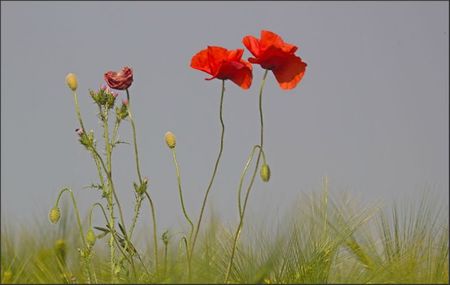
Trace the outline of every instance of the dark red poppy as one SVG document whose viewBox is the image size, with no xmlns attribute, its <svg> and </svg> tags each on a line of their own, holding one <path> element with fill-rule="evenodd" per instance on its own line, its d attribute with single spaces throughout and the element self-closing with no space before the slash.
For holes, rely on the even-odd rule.
<svg viewBox="0 0 450 285">
<path fill-rule="evenodd" d="M 133 72 L 131 68 L 127 67 L 123 67 L 121 71 L 117 72 L 111 71 L 109 71 L 104 74 L 104 78 L 109 87 L 113 89 L 119 90 L 123 90 L 128 89 L 131 85 L 133 81 Z"/>
<path fill-rule="evenodd" d="M 208 46 L 207 49 L 202 50 L 192 57 L 191 63 L 191 67 L 205 72 L 211 75 L 211 78 L 206 78 L 206 80 L 210 80 L 216 78 L 223 80 L 229 79 L 242 88 L 247 89 L 251 86 L 252 78 L 252 65 L 248 62 L 243 60 L 242 57 L 244 50 L 242 49 L 232 50 L 228 50 L 222 47 L 214 46 Z"/>
<path fill-rule="evenodd" d="M 305 72 L 307 64 L 299 57 L 294 54 L 298 47 L 284 42 L 280 36 L 270 31 L 263 30 L 261 33 L 261 40 L 249 35 L 243 38 L 243 43 L 246 47 L 253 55 L 255 57 L 249 58 L 250 63 L 260 64 L 262 68 L 272 70 L 279 84 L 282 89 L 293 89 L 301 80 Z"/>
</svg>

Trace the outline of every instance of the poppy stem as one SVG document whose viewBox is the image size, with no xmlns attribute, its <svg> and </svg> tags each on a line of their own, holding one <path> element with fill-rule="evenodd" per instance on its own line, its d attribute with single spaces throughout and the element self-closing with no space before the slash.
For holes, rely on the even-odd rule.
<svg viewBox="0 0 450 285">
<path fill-rule="evenodd" d="M 214 170 L 204 197 L 200 213 L 195 232 L 194 237 L 192 243 L 190 258 L 192 258 L 197 238 L 199 232 L 202 219 L 206 204 L 208 196 L 212 186 L 218 167 L 221 156 L 223 151 L 224 139 L 225 126 L 223 120 L 223 103 L 225 88 L 225 80 L 222 80 L 222 86 L 220 102 L 220 109 L 219 114 L 220 122 L 222 127 L 221 136 L 220 147 L 217 159 L 216 160 Z"/>
<path fill-rule="evenodd" d="M 250 155 L 249 156 L 246 164 L 242 173 L 241 174 L 239 186 L 238 191 L 238 200 L 239 216 L 241 216 L 242 215 L 241 196 L 243 181 L 246 175 L 248 168 L 250 164 L 253 159 L 255 151 L 257 148 L 261 150 L 261 149 L 260 145 L 255 145 L 252 150 Z M 264 163 L 266 162 L 264 151 L 262 149 L 262 155 Z"/>
<path fill-rule="evenodd" d="M 231 255 L 227 270 L 225 279 L 225 283 L 228 283 L 231 271 L 236 250 L 237 246 L 237 242 L 239 238 L 243 224 L 243 221 L 246 208 L 250 192 L 254 182 L 258 168 L 261 156 L 263 152 L 263 132 L 264 128 L 262 106 L 262 96 L 265 83 L 268 72 L 268 69 L 266 69 L 262 80 L 259 92 L 259 103 L 260 125 L 260 146 L 258 155 L 254 171 L 249 185 L 247 190 L 242 209 L 242 213 L 240 215 L 240 221 L 238 226 L 234 237 Z"/>
<path fill-rule="evenodd" d="M 136 128 L 134 120 L 132 113 L 131 106 L 131 102 L 130 98 L 129 91 L 127 88 L 126 91 L 128 103 L 127 107 L 128 111 L 128 116 L 129 116 L 132 127 L 133 137 L 134 148 L 136 165 L 137 173 L 139 180 L 140 184 L 142 184 L 142 177 L 140 169 L 140 165 L 139 160 L 136 133 Z"/>
<path fill-rule="evenodd" d="M 148 195 L 148 191 L 146 191 L 143 193 L 147 196 L 150 206 L 152 219 L 153 225 L 153 235 L 154 245 L 155 265 L 155 272 L 157 272 L 158 268 L 158 251 L 157 232 L 157 227 L 155 211 L 154 204 L 149 194 Z"/>
<path fill-rule="evenodd" d="M 186 219 L 190 226 L 189 243 L 192 239 L 192 235 L 194 230 L 194 226 L 191 220 L 188 215 L 185 207 L 184 202 L 181 185 L 181 179 L 179 167 L 176 156 L 176 148 L 171 148 L 172 152 L 173 160 L 175 166 L 177 178 L 178 185 L 178 189 L 181 205 L 183 213 Z M 186 239 L 184 236 L 184 238 L 186 249 L 188 262 L 189 282 L 191 277 L 190 271 L 191 273 L 191 261 L 190 257 L 189 244 Z"/>
<path fill-rule="evenodd" d="M 137 173 L 140 185 L 142 185 L 143 181 L 141 173 L 139 159 L 137 141 L 136 128 L 134 118 L 132 112 L 131 106 L 131 102 L 130 93 L 127 87 L 126 91 L 128 103 L 127 108 L 132 128 L 134 150 L 136 166 Z M 151 210 L 154 232 L 153 230 L 155 253 L 155 271 L 159 270 L 158 269 L 158 257 L 157 236 L 156 217 L 154 204 L 146 188 L 144 192 L 147 197 L 149 201 Z M 131 228 L 130 227 L 129 239 L 131 239 L 137 220 L 139 213 L 140 208 L 142 204 L 142 199 L 138 198 L 136 200 L 137 205 L 136 206 Z"/>
<path fill-rule="evenodd" d="M 76 200 L 74 196 L 73 192 L 70 188 L 66 187 L 67 188 L 64 188 L 60 191 L 55 204 L 55 207 L 58 207 L 60 199 L 61 199 L 63 193 L 65 192 L 69 192 L 70 194 L 74 209 L 78 226 L 79 231 L 83 245 L 86 249 L 88 246 L 84 236 L 84 232 L 82 226 L 81 220 Z M 83 255 L 83 259 L 85 259 L 86 267 L 88 273 L 88 277 L 89 283 L 90 283 L 92 279 L 92 275 L 90 267 L 90 263 L 89 259 L 84 256 Z"/>
<path fill-rule="evenodd" d="M 194 228 L 194 226 L 186 210 L 183 197 L 181 185 L 181 178 L 180 174 L 179 165 L 177 161 L 176 154 L 176 149 L 174 148 L 172 148 L 173 161 L 176 169 L 177 180 L 178 184 L 178 190 L 181 204 L 183 213 L 186 219 L 190 226 L 190 232 L 189 241 L 190 239 L 191 241 Z"/>
</svg>

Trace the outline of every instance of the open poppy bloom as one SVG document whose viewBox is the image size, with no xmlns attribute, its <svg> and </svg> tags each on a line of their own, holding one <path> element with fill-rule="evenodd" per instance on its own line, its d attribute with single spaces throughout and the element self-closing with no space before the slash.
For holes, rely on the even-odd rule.
<svg viewBox="0 0 450 285">
<path fill-rule="evenodd" d="M 222 47 L 216 46 L 208 46 L 207 48 L 199 52 L 191 58 L 191 67 L 205 72 L 211 75 L 211 78 L 206 78 L 206 80 L 210 80 L 216 78 L 223 80 L 229 79 L 242 88 L 247 89 L 251 86 L 252 78 L 252 65 L 248 62 L 241 59 L 244 51 L 243 49 L 232 50 L 228 50 Z"/>
<path fill-rule="evenodd" d="M 263 30 L 261 33 L 261 39 L 258 39 L 252 36 L 245 36 L 243 39 L 243 43 L 249 51 L 253 54 L 254 58 L 249 58 L 250 63 L 260 64 L 262 68 L 272 70 L 279 84 L 282 89 L 293 89 L 301 80 L 305 72 L 307 64 L 299 57 L 294 54 L 298 47 L 284 42 L 280 36 L 270 31 Z"/>
<path fill-rule="evenodd" d="M 124 90 L 128 89 L 131 85 L 133 81 L 133 72 L 131 68 L 127 67 L 123 67 L 121 71 L 117 72 L 111 71 L 109 71 L 104 74 L 104 78 L 109 87 L 113 89 L 120 90 Z"/>
</svg>

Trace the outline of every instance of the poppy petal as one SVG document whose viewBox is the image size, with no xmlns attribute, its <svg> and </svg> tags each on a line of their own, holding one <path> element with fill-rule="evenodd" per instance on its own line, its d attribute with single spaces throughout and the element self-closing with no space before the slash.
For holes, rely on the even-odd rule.
<svg viewBox="0 0 450 285">
<path fill-rule="evenodd" d="M 259 40 L 254 37 L 250 35 L 249 36 L 245 36 L 242 41 L 245 46 L 253 55 L 253 56 L 258 57 L 260 53 L 260 47 Z"/>
<path fill-rule="evenodd" d="M 281 88 L 287 90 L 295 88 L 300 81 L 303 77 L 307 66 L 307 64 L 301 60 L 301 58 L 294 55 L 289 55 L 291 56 L 285 58 L 282 64 L 275 69 L 272 70 Z"/>
<path fill-rule="evenodd" d="M 211 72 L 210 67 L 208 60 L 208 50 L 206 49 L 204 49 L 193 56 L 191 60 L 191 64 L 190 66 L 195 69 L 196 69 L 209 73 Z"/>
<path fill-rule="evenodd" d="M 249 63 L 245 63 L 241 68 L 236 70 L 231 74 L 230 79 L 232 81 L 243 89 L 249 89 L 251 85 L 252 81 L 252 65 Z"/>
</svg>

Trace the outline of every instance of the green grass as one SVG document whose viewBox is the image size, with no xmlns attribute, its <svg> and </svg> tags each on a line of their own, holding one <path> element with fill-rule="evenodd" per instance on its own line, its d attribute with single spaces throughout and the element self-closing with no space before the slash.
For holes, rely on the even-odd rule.
<svg viewBox="0 0 450 285">
<path fill-rule="evenodd" d="M 433 199 L 427 194 L 417 203 L 387 206 L 362 204 L 343 194 L 333 198 L 325 188 L 324 191 L 301 196 L 285 217 L 280 217 L 277 224 L 265 224 L 264 228 L 249 220 L 245 222 L 230 279 L 234 283 L 441 283 L 448 283 L 449 261 L 449 227 L 446 207 L 439 207 L 438 199 Z M 20 228 L 11 221 L 2 224 L 1 241 L 1 265 L 2 283 L 87 283 L 77 250 L 81 243 L 74 219 L 66 211 L 58 225 L 50 225 L 44 216 L 32 226 L 27 225 Z M 146 242 L 137 247 L 142 257 L 142 263 L 136 258 L 136 276 L 130 271 L 126 260 L 118 275 L 118 283 L 188 283 L 187 268 L 187 257 L 179 235 L 170 235 L 167 251 L 167 263 L 164 262 L 165 251 L 161 240 L 159 248 L 160 267 L 156 272 L 153 263 L 153 249 L 150 235 L 138 236 Z M 233 225 L 225 226 L 216 218 L 211 218 L 205 226 L 192 262 L 192 283 L 223 283 L 231 250 Z M 98 283 L 111 283 L 107 238 L 96 240 L 91 270 L 95 273 L 94 281 Z M 58 239 L 65 242 L 56 245 Z M 173 234 L 178 229 L 170 229 Z M 68 209 L 68 205 L 60 208 Z"/>
</svg>

